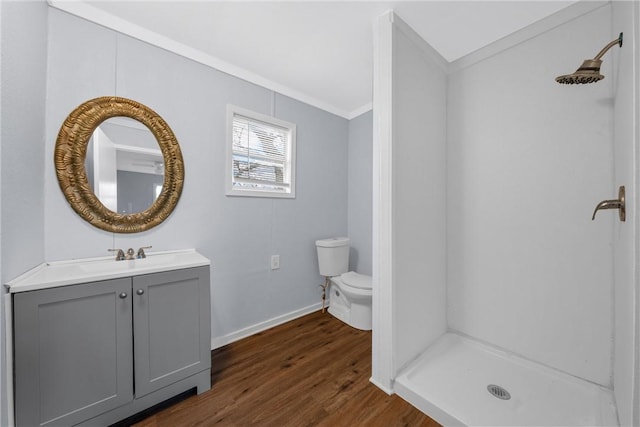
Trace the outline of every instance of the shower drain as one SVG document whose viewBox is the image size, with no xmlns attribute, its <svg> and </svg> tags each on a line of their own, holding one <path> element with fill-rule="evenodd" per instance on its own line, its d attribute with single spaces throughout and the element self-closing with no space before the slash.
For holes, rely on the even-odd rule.
<svg viewBox="0 0 640 427">
<path fill-rule="evenodd" d="M 505 400 L 509 400 L 511 397 L 510 393 L 507 390 L 500 386 L 492 384 L 491 384 L 487 386 L 487 390 L 494 396 L 500 399 Z"/>
</svg>

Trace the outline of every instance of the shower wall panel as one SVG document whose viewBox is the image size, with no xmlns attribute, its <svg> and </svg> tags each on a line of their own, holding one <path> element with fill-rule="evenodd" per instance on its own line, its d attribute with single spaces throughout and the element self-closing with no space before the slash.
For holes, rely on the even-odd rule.
<svg viewBox="0 0 640 427">
<path fill-rule="evenodd" d="M 637 19 L 640 8 L 637 2 L 612 2 L 613 17 L 612 40 L 622 31 L 624 35 L 623 47 L 615 49 L 607 60 L 611 65 L 611 79 L 609 83 L 613 86 L 614 114 L 614 138 L 613 142 L 615 185 L 625 185 L 627 197 L 627 222 L 615 222 L 613 233 L 614 271 L 614 336 L 613 383 L 620 425 L 638 425 L 640 420 L 633 421 L 633 408 L 640 408 L 637 394 L 634 401 L 634 381 L 637 377 L 638 373 L 634 367 L 635 347 L 637 343 L 637 331 L 634 326 L 634 312 L 637 308 L 634 299 L 635 290 L 638 286 L 635 275 L 635 269 L 637 257 L 637 181 L 638 177 L 636 160 L 638 155 L 637 117 L 639 92 L 638 47 L 638 32 L 633 19 Z"/>
<path fill-rule="evenodd" d="M 446 192 L 446 74 L 444 69 L 423 50 L 424 41 L 411 38 L 406 31 L 396 30 L 394 38 L 394 122 L 393 137 L 394 205 L 398 207 L 394 213 L 394 256 L 393 261 L 396 321 L 395 326 L 396 347 L 395 366 L 400 368 L 413 359 L 445 330 L 446 240 L 446 212 L 445 208 Z"/>
<path fill-rule="evenodd" d="M 450 328 L 540 363 L 605 386 L 611 386 L 612 324 L 613 320 L 611 231 L 617 212 L 603 210 L 592 222 L 591 215 L 597 202 L 615 197 L 613 178 L 611 57 L 603 63 L 604 82 L 592 85 L 558 85 L 553 77 L 574 71 L 583 59 L 591 57 L 611 39 L 611 7 L 607 5 L 449 75 L 448 96 L 448 177 L 447 208 L 448 278 L 447 315 Z"/>
<path fill-rule="evenodd" d="M 379 18 L 376 48 L 376 68 L 374 72 L 374 177 L 378 177 L 374 184 L 374 298 L 373 381 L 389 391 L 396 373 L 446 331 L 446 228 L 446 62 L 404 22 L 391 12 Z"/>
</svg>

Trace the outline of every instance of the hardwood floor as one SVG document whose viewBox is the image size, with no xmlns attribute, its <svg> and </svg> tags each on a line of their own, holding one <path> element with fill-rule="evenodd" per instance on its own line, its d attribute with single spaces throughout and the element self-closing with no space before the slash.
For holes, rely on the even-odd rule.
<svg viewBox="0 0 640 427">
<path fill-rule="evenodd" d="M 371 332 L 359 331 L 344 324 L 327 313 L 316 312 L 213 351 L 212 352 L 212 389 L 206 393 L 188 398 L 145 419 L 135 426 L 141 427 L 212 426 L 411 426 L 438 427 L 437 423 L 397 396 L 389 396 L 369 382 L 371 367 Z"/>
</svg>

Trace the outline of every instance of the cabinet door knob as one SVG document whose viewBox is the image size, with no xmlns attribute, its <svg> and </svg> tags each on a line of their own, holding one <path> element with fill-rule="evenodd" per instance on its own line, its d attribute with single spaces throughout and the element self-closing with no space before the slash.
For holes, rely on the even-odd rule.
<svg viewBox="0 0 640 427">
<path fill-rule="evenodd" d="M 119 294 L 119 298 L 123 299 L 127 298 L 128 294 L 125 292 L 123 292 Z"/>
<path fill-rule="evenodd" d="M 142 295 L 144 294 L 144 290 L 142 289 L 138 289 L 136 292 L 137 295 Z"/>
</svg>

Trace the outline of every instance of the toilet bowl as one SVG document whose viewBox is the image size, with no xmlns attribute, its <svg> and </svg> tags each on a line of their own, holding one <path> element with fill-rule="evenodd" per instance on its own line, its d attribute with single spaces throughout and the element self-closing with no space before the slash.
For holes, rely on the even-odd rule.
<svg viewBox="0 0 640 427">
<path fill-rule="evenodd" d="M 371 276 L 348 271 L 350 239 L 343 237 L 316 240 L 319 268 L 320 274 L 329 279 L 329 313 L 352 327 L 363 330 L 372 330 L 372 293 Z"/>
<path fill-rule="evenodd" d="M 357 329 L 364 330 L 372 330 L 372 295 L 371 276 L 364 275 L 354 272 L 348 272 L 339 276 L 331 277 L 331 284 L 328 310 L 330 314 L 347 324 Z"/>
</svg>

